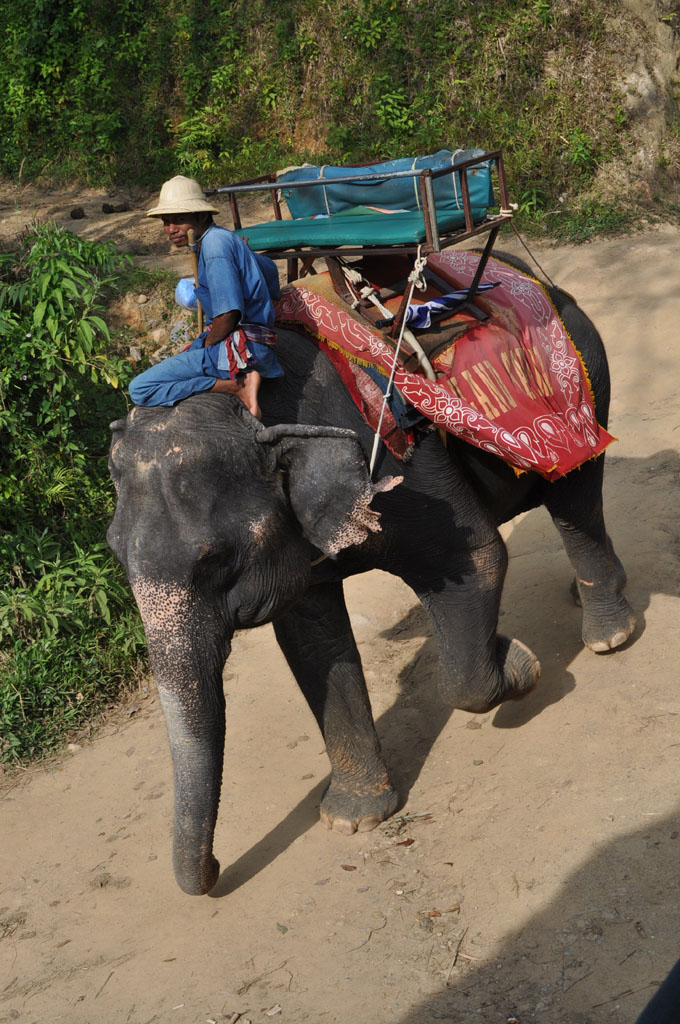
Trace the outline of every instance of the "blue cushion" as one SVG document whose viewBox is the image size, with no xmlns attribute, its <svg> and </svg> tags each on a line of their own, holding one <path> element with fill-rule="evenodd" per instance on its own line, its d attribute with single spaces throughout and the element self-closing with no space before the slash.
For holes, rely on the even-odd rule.
<svg viewBox="0 0 680 1024">
<path fill-rule="evenodd" d="M 452 172 L 433 180 L 435 203 L 438 210 L 462 210 L 460 175 L 454 173 L 454 168 L 462 162 L 485 154 L 483 150 L 441 150 L 434 154 L 416 158 L 403 158 L 362 167 L 322 166 L 305 166 L 286 172 L 277 178 L 293 219 L 321 214 L 336 214 L 360 205 L 376 206 L 393 210 L 417 211 L 421 209 L 420 191 L 417 177 L 369 180 L 352 183 L 333 184 L 331 179 L 352 175 L 404 171 L 425 168 L 437 169 L 450 168 Z M 490 162 L 485 161 L 466 171 L 472 206 L 487 208 L 494 204 L 490 175 Z M 285 182 L 311 180 L 328 180 L 328 184 L 286 189 Z"/>
</svg>

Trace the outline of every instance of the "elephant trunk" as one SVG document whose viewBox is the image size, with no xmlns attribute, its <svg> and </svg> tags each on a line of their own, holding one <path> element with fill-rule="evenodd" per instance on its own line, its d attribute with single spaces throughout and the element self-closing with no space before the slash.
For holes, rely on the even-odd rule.
<svg viewBox="0 0 680 1024">
<path fill-rule="evenodd" d="M 189 718 L 186 707 L 175 692 L 160 684 L 159 693 L 170 740 L 174 774 L 174 820 L 173 865 L 176 881 L 184 892 L 191 895 L 203 895 L 213 888 L 219 876 L 219 864 L 212 852 L 214 831 L 217 818 L 221 784 L 225 732 L 223 703 L 220 713 L 203 722 L 192 713 Z"/>
<path fill-rule="evenodd" d="M 174 872 L 178 884 L 188 895 L 206 894 L 217 883 L 219 864 L 212 854 L 213 837 L 218 811 L 224 751 L 225 725 L 225 705 L 222 684 L 222 669 L 229 652 L 229 631 L 214 610 L 201 600 L 190 586 L 172 582 L 159 582 L 138 578 L 133 581 L 133 590 L 143 618 L 152 666 L 167 726 L 174 770 Z"/>
</svg>

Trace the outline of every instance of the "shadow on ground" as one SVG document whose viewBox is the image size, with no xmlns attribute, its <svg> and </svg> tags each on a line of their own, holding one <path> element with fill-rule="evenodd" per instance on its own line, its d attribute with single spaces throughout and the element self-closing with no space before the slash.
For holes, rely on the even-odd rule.
<svg viewBox="0 0 680 1024">
<path fill-rule="evenodd" d="M 506 939 L 493 959 L 473 966 L 452 952 L 450 977 L 447 986 L 438 994 L 421 1002 L 400 1020 L 400 1024 L 427 1024 L 441 1020 L 464 1024 L 516 1021 L 520 1024 L 568 1024 L 632 1024 L 673 965 L 678 955 L 677 936 L 680 905 L 680 873 L 678 869 L 680 809 L 666 817 L 652 821 L 647 828 L 622 835 L 591 853 L 579 869 L 569 876 L 549 905 Z M 622 959 L 617 951 L 623 947 L 628 951 Z M 672 1024 L 677 1015 L 662 1022 Z"/>
</svg>

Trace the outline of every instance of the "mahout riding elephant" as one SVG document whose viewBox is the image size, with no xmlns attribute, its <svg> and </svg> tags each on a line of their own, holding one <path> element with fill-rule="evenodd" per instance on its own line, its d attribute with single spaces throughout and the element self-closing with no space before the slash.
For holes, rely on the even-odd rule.
<svg viewBox="0 0 680 1024">
<path fill-rule="evenodd" d="M 114 422 L 110 466 L 119 501 L 107 538 L 127 572 L 144 623 L 151 660 L 170 738 L 175 780 L 174 871 L 180 887 L 189 894 L 206 894 L 216 883 L 220 867 L 212 852 L 224 757 L 225 713 L 222 674 L 234 631 L 273 621 L 276 637 L 322 731 L 331 765 L 331 779 L 320 806 L 324 825 L 343 834 L 372 829 L 396 810 L 399 798 L 390 781 L 374 725 L 366 686 L 343 595 L 343 578 L 378 567 L 399 577 L 413 589 L 430 615 L 440 651 L 442 696 L 451 707 L 482 714 L 506 700 L 521 698 L 535 687 L 541 666 L 527 646 L 496 633 L 507 555 L 497 525 L 542 503 L 551 513 L 575 572 L 574 595 L 583 608 L 583 641 L 595 651 L 606 651 L 627 641 L 636 619 L 622 592 L 627 579 L 606 532 L 602 504 L 603 455 L 551 484 L 532 472 L 520 476 L 496 457 L 450 437 L 446 448 L 435 430 L 420 433 L 410 461 L 401 462 L 383 449 L 370 482 L 366 458 L 374 439 L 329 360 L 308 339 L 282 329 L 277 350 L 286 375 L 261 389 L 262 424 L 233 396 L 205 392 L 169 408 L 134 408 L 126 419 Z M 551 297 L 588 369 L 600 423 L 606 427 L 609 401 L 609 373 L 603 345 L 594 326 L 568 295 L 552 289 Z"/>
</svg>

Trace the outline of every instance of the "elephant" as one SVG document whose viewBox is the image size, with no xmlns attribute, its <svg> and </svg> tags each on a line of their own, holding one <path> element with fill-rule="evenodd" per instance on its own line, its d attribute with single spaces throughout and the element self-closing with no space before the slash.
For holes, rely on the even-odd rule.
<svg viewBox="0 0 680 1024">
<path fill-rule="evenodd" d="M 518 475 L 498 457 L 448 435 L 446 446 L 434 428 L 418 433 L 410 460 L 401 462 L 383 448 L 370 481 L 366 463 L 374 438 L 328 358 L 306 338 L 289 330 L 278 330 L 278 354 L 286 375 L 261 389 L 262 422 L 252 417 L 236 397 L 208 392 L 188 398 L 173 407 L 133 408 L 126 418 L 113 423 L 109 467 L 117 492 L 117 507 L 106 537 L 127 573 L 145 628 L 151 662 L 169 734 L 174 773 L 174 875 L 187 894 L 205 894 L 215 886 L 221 868 L 212 851 L 224 758 L 225 712 L 222 673 L 234 631 L 272 622 L 276 638 L 323 734 L 332 773 L 319 810 L 325 826 L 344 835 L 372 829 L 399 809 L 399 796 L 391 782 L 375 728 L 363 671 L 343 595 L 343 578 L 377 568 L 401 578 L 415 592 L 430 616 L 440 652 L 441 695 L 450 707 L 478 714 L 533 691 L 541 671 L 537 658 L 523 642 L 497 634 L 497 625 L 508 554 L 497 527 L 517 514 L 543 504 L 553 517 L 576 576 L 571 590 L 582 607 L 584 643 L 594 651 L 607 651 L 629 640 L 636 620 L 623 592 L 627 578 L 605 528 L 602 500 L 604 454 L 552 483 L 531 472 Z M 607 358 L 597 329 L 569 295 L 553 287 L 549 295 L 583 358 L 591 381 L 600 423 L 606 427 L 610 393 Z"/>
</svg>

